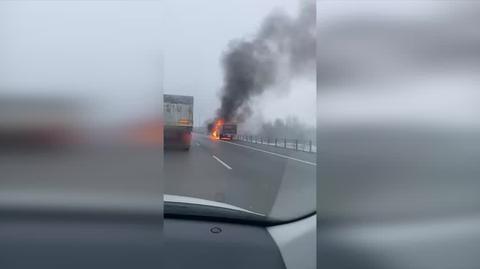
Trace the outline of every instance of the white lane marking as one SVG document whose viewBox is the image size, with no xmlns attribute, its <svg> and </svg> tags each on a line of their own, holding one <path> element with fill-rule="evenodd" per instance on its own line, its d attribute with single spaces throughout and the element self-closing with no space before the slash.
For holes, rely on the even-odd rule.
<svg viewBox="0 0 480 269">
<path fill-rule="evenodd" d="M 214 155 L 211 156 L 224 166 L 228 169 L 231 170 L 232 168 L 220 159 Z"/>
<path fill-rule="evenodd" d="M 284 155 L 268 151 L 245 145 L 235 143 L 227 141 L 221 140 L 218 141 L 222 142 L 227 143 L 238 146 L 251 149 L 254 150 L 269 154 L 279 157 L 288 159 L 311 165 L 316 166 L 317 164 L 315 163 L 299 159 Z"/>
</svg>

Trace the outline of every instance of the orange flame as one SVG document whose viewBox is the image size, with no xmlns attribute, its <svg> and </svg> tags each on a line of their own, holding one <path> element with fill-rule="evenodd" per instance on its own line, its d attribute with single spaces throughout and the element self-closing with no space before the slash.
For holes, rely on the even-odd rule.
<svg viewBox="0 0 480 269">
<path fill-rule="evenodd" d="M 214 139 L 218 140 L 219 138 L 219 133 L 220 129 L 224 123 L 224 121 L 223 119 L 220 119 L 216 120 L 211 131 L 211 138 Z"/>
</svg>

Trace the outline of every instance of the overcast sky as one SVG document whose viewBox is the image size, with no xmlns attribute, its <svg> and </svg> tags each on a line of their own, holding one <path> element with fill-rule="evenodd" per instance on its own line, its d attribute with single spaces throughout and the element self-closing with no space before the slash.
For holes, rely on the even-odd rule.
<svg viewBox="0 0 480 269">
<path fill-rule="evenodd" d="M 479 58 L 480 37 L 478 30 L 480 7 L 477 2 L 466 1 L 326 1 L 317 10 L 317 35 L 321 41 L 317 43 L 317 71 L 319 84 L 322 88 L 318 94 L 318 116 L 320 124 L 360 124 L 373 123 L 381 125 L 402 123 L 407 124 L 458 127 L 479 126 L 479 82 L 478 73 L 480 69 Z"/>
<path fill-rule="evenodd" d="M 86 96 L 102 104 L 100 108 L 101 118 L 107 119 L 127 117 L 153 110 L 158 104 L 162 80 L 162 61 L 164 73 L 163 85 L 165 93 L 191 95 L 195 97 L 195 120 L 200 123 L 213 116 L 218 104 L 218 92 L 222 85 L 223 72 L 220 65 L 221 56 L 232 39 L 253 37 L 263 19 L 274 9 L 283 9 L 294 17 L 299 7 L 299 0 L 170 1 L 49 1 L 0 1 L 0 88 L 2 92 L 31 94 L 36 92 L 42 94 L 55 92 L 73 96 Z M 315 112 L 315 81 L 295 81 L 289 86 L 296 89 L 287 94 L 271 94 L 257 99 L 258 107 L 263 107 L 256 112 L 255 117 L 270 119 L 294 114 L 305 121 L 314 122 Z M 284 105 L 304 103 L 294 108 Z"/>
</svg>

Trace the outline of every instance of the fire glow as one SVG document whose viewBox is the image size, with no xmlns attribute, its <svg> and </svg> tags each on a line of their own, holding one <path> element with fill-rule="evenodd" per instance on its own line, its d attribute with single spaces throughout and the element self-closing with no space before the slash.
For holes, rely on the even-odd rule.
<svg viewBox="0 0 480 269">
<path fill-rule="evenodd" d="M 224 123 L 224 120 L 222 119 L 217 119 L 214 124 L 211 131 L 211 138 L 214 139 L 218 140 L 220 137 L 220 130 Z"/>
</svg>

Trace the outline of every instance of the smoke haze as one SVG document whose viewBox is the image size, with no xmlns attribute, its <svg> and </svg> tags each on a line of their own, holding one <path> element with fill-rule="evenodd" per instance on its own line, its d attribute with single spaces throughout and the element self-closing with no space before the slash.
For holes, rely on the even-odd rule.
<svg viewBox="0 0 480 269">
<path fill-rule="evenodd" d="M 249 104 L 253 97 L 261 95 L 268 89 L 272 89 L 275 84 L 281 82 L 288 82 L 290 78 L 314 72 L 316 40 L 315 31 L 315 5 L 314 1 L 304 2 L 297 18 L 292 18 L 284 13 L 279 11 L 274 12 L 266 18 L 256 36 L 253 40 L 240 39 L 232 41 L 222 60 L 224 71 L 224 83 L 221 93 L 221 105 L 217 112 L 217 117 L 230 121 L 244 122 L 253 112 Z"/>
<path fill-rule="evenodd" d="M 296 117 L 291 116 L 284 119 L 277 119 L 273 121 L 269 121 L 262 124 L 260 129 L 258 130 L 257 135 L 274 138 L 286 138 L 288 139 L 293 138 L 305 141 L 311 140 L 314 141 L 315 139 L 315 127 L 307 125 L 303 123 Z"/>
</svg>

